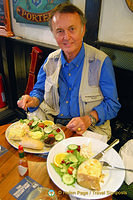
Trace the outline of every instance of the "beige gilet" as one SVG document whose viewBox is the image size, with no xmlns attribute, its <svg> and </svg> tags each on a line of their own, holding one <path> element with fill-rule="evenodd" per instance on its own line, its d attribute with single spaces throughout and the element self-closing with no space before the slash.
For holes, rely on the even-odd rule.
<svg viewBox="0 0 133 200">
<path fill-rule="evenodd" d="M 84 43 L 85 51 L 85 56 L 80 87 L 79 93 L 79 97 L 80 115 L 81 116 L 87 115 L 94 107 L 100 104 L 103 99 L 103 96 L 100 89 L 99 85 L 99 81 L 101 70 L 102 65 L 107 55 L 106 54 L 91 46 Z M 45 89 L 44 100 L 40 105 L 37 111 L 35 111 L 36 114 L 39 118 L 44 119 L 48 119 L 52 120 L 54 115 L 55 116 L 59 114 L 59 103 L 58 84 L 58 80 L 59 74 L 61 67 L 61 51 L 60 49 L 55 51 L 49 55 L 46 63 L 44 66 L 44 70 L 46 73 Z M 90 129 L 95 132 L 99 133 L 103 135 L 107 135 L 109 140 L 110 139 L 111 133 L 110 123 L 108 119 L 103 125 L 92 127 L 91 125 Z M 97 84 L 93 85 L 93 81 L 93 76 L 90 76 L 93 70 L 93 74 L 96 80 L 94 80 Z M 97 70 L 95 70 L 91 69 L 92 64 L 93 62 L 93 66 L 97 66 Z M 91 81 L 89 85 L 89 83 L 90 79 Z"/>
</svg>

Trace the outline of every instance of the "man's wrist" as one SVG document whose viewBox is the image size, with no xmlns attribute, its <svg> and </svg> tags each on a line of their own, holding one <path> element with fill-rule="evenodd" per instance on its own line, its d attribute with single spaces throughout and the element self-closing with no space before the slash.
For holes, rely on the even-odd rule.
<svg viewBox="0 0 133 200">
<path fill-rule="evenodd" d="M 33 97 L 34 104 L 36 107 L 39 106 L 40 102 L 40 100 L 36 97 L 33 96 L 32 99 Z"/>
<path fill-rule="evenodd" d="M 94 126 L 96 125 L 97 121 L 95 117 L 90 114 L 88 116 L 90 117 L 91 125 Z"/>
</svg>

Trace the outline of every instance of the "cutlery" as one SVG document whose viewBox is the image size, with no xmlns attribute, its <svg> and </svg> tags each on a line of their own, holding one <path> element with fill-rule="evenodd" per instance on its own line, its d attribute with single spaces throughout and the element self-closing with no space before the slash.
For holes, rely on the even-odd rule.
<svg viewBox="0 0 133 200">
<path fill-rule="evenodd" d="M 24 108 L 26 115 L 28 115 L 28 108 L 26 107 Z M 22 100 L 22 96 L 23 97 L 22 95 L 18 100 L 18 101 Z"/>
<path fill-rule="evenodd" d="M 3 149 L 3 151 L 1 145 L 0 147 L 0 154 L 6 151 L 7 151 L 7 149 Z"/>
<path fill-rule="evenodd" d="M 27 182 L 29 182 L 33 188 L 40 188 L 42 186 L 39 186 L 39 184 L 35 182 L 35 181 L 30 179 L 26 176 L 25 178 Z"/>
<path fill-rule="evenodd" d="M 0 154 L 8 150 L 6 149 L 2 150 L 0 150 Z"/>
<path fill-rule="evenodd" d="M 26 181 L 30 183 L 33 187 L 35 186 L 39 186 L 38 185 L 35 181 L 30 179 L 27 177 L 25 177 Z"/>
<path fill-rule="evenodd" d="M 111 144 L 99 153 L 97 155 L 92 158 L 97 159 L 99 160 L 103 155 L 103 154 L 109 150 L 117 144 L 119 143 L 119 139 L 115 139 Z"/>
<path fill-rule="evenodd" d="M 105 167 L 109 167 L 114 168 L 119 170 L 123 170 L 133 172 L 133 169 L 129 169 L 125 168 L 117 167 L 110 164 L 105 161 L 100 161 L 104 168 Z"/>
<path fill-rule="evenodd" d="M 27 176 L 26 175 L 25 179 L 29 184 L 30 182 L 30 187 L 25 190 L 25 192 L 21 195 L 22 196 L 18 198 L 21 200 L 25 199 L 24 198 L 24 195 L 28 194 L 30 189 L 31 189 L 32 186 L 33 190 L 36 189 L 38 189 L 39 191 L 40 187 L 38 183 L 37 183 L 33 180 L 32 180 Z M 28 199 L 27 197 L 26 199 Z"/>
</svg>

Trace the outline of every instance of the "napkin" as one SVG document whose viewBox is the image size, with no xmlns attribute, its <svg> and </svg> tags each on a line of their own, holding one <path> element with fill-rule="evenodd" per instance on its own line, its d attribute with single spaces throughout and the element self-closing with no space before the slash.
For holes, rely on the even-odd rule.
<svg viewBox="0 0 133 200">
<path fill-rule="evenodd" d="M 107 143 L 108 137 L 107 139 L 107 135 L 104 135 L 100 134 L 90 131 L 88 131 L 88 130 L 84 132 L 83 135 L 84 137 L 88 137 L 100 140 L 105 143 Z"/>
<path fill-rule="evenodd" d="M 119 153 L 124 163 L 125 167 L 126 168 L 133 169 L 133 139 L 132 139 L 128 141 L 120 148 L 120 149 Z M 125 183 L 126 181 L 127 185 L 131 185 L 129 184 L 133 183 L 133 173 L 128 171 L 126 171 L 125 174 Z"/>
</svg>

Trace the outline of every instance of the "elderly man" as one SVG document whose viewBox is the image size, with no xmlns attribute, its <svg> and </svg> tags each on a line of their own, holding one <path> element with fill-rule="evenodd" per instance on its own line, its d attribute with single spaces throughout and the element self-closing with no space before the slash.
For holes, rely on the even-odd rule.
<svg viewBox="0 0 133 200">
<path fill-rule="evenodd" d="M 49 119 L 66 126 L 73 131 L 81 135 L 89 128 L 89 129 L 98 133 L 107 135 L 109 140 L 111 136 L 111 129 L 109 120 L 117 116 L 117 114 L 121 106 L 118 99 L 115 77 L 111 60 L 105 53 L 84 43 L 83 39 L 85 32 L 85 28 L 86 20 L 81 10 L 72 4 L 70 3 L 64 3 L 57 6 L 52 13 L 49 24 L 52 32 L 60 48 L 49 55 L 39 71 L 37 81 L 30 95 L 24 95 L 20 101 L 18 101 L 18 106 L 24 109 L 26 108 L 40 119 Z"/>
</svg>

